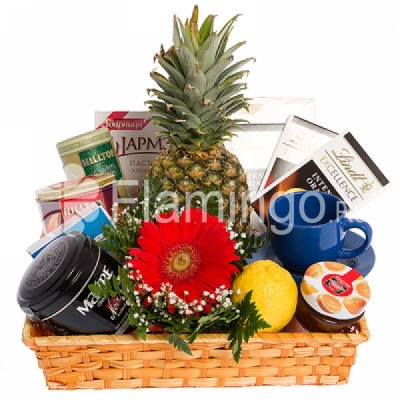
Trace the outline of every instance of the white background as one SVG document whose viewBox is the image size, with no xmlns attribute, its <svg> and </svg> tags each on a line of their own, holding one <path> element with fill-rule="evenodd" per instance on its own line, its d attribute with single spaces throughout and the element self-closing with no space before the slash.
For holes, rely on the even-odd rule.
<svg viewBox="0 0 400 400">
<path fill-rule="evenodd" d="M 399 134 L 399 47 L 400 27 L 396 1 L 303 1 L 273 0 L 217 1 L 199 0 L 201 20 L 209 14 L 217 14 L 216 27 L 220 28 L 233 14 L 243 14 L 236 23 L 231 45 L 242 39 L 248 42 L 237 57 L 253 56 L 258 60 L 250 66 L 247 96 L 286 97 L 308 97 L 316 99 L 316 123 L 333 130 L 349 129 L 392 182 L 392 186 L 357 212 L 356 216 L 370 222 L 374 230 L 373 246 L 377 257 L 375 267 L 368 278 L 373 293 L 366 313 L 372 339 L 358 347 L 358 356 L 347 385 L 328 387 L 270 387 L 223 389 L 143 389 L 132 391 L 98 391 L 52 392 L 47 389 L 33 352 L 21 343 L 21 333 L 24 317 L 15 300 L 20 278 L 31 260 L 25 250 L 41 233 L 41 225 L 34 193 L 37 189 L 66 179 L 55 145 L 58 141 L 94 129 L 94 110 L 142 110 L 147 96 L 146 88 L 154 86 L 148 74 L 154 68 L 153 57 L 162 43 L 168 48 L 172 42 L 172 17 L 175 12 L 183 19 L 190 15 L 194 2 L 173 0 L 163 1 L 82 0 L 78 1 L 2 0 L 0 7 L 0 42 L 1 218 L 1 289 L 0 390 L 2 399 L 47 398 L 100 399 L 114 397 L 179 399 L 195 396 L 288 398 L 309 399 L 311 395 L 327 399 L 356 398 L 385 388 L 386 398 L 397 398 L 395 385 L 398 378 L 399 341 L 395 326 L 398 321 L 398 194 L 398 148 L 394 142 Z"/>
</svg>

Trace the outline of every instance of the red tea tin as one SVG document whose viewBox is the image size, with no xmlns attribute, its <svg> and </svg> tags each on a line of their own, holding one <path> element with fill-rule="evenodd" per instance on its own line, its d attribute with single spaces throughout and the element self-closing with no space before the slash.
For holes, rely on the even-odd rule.
<svg viewBox="0 0 400 400">
<path fill-rule="evenodd" d="M 114 193 L 117 198 L 116 177 L 108 172 L 103 174 L 92 175 L 77 179 L 56 183 L 43 188 L 36 191 L 36 199 L 39 205 L 39 209 L 42 219 L 44 232 L 48 233 L 55 228 L 67 220 L 79 210 L 83 209 L 90 203 L 96 201 L 101 202 L 107 212 L 111 215 L 113 202 L 113 188 L 115 187 Z"/>
</svg>

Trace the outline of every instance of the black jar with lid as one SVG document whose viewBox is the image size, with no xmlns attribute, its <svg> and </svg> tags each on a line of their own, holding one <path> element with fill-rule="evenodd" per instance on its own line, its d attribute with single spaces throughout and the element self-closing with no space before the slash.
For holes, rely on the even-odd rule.
<svg viewBox="0 0 400 400">
<path fill-rule="evenodd" d="M 119 296 L 106 299 L 98 297 L 91 292 L 88 285 L 111 278 L 113 274 L 117 274 L 119 263 L 112 257 L 95 244 L 87 235 L 79 232 L 73 232 L 57 238 L 44 248 L 28 267 L 20 283 L 17 295 L 17 300 L 21 308 L 32 322 L 42 321 L 63 331 L 88 334 L 99 333 L 124 333 L 128 327 L 128 304 Z"/>
</svg>

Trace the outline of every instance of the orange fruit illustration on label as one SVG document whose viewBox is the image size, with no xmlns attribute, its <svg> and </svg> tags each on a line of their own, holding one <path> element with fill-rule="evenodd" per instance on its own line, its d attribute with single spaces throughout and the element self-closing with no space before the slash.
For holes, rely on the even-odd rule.
<svg viewBox="0 0 400 400">
<path fill-rule="evenodd" d="M 329 294 L 321 294 L 317 296 L 317 301 L 322 310 L 326 312 L 331 314 L 335 314 L 341 311 L 342 307 L 342 305 L 339 300 L 335 297 Z"/>
<path fill-rule="evenodd" d="M 346 297 L 343 301 L 343 303 L 348 312 L 354 315 L 359 315 L 364 309 L 366 305 L 366 300 L 360 297 L 356 296 L 348 296 L 350 297 Z"/>
<path fill-rule="evenodd" d="M 365 281 L 363 281 L 358 284 L 357 284 L 355 288 L 358 294 L 368 299 L 370 299 L 370 288 L 367 282 Z"/>
<path fill-rule="evenodd" d="M 336 262 L 324 262 L 325 267 L 331 271 L 341 271 L 345 269 L 346 267 L 346 265 Z"/>
<path fill-rule="evenodd" d="M 301 287 L 302 292 L 307 295 L 310 295 L 318 292 L 318 289 L 316 288 L 308 282 L 306 280 L 302 280 Z"/>
<path fill-rule="evenodd" d="M 318 263 L 316 263 L 312 265 L 306 270 L 305 275 L 306 276 L 313 278 L 317 278 L 322 277 L 323 273 L 323 269 L 321 265 Z"/>
</svg>

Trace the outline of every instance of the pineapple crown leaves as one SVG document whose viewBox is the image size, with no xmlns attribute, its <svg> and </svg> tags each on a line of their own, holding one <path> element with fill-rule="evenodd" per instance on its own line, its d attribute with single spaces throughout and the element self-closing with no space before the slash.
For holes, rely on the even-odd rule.
<svg viewBox="0 0 400 400">
<path fill-rule="evenodd" d="M 154 124 L 164 128 L 158 133 L 169 136 L 171 145 L 178 147 L 182 147 L 189 151 L 205 150 L 213 148 L 234 135 L 231 131 L 240 127 L 247 120 L 230 118 L 233 114 L 248 106 L 248 100 L 241 92 L 247 88 L 245 83 L 239 81 L 248 74 L 248 70 L 243 70 L 242 67 L 255 58 L 246 58 L 233 64 L 233 53 L 246 43 L 242 41 L 227 49 L 228 39 L 239 14 L 230 19 L 219 32 L 214 31 L 215 15 L 209 15 L 199 27 L 198 22 L 198 6 L 195 6 L 191 18 L 183 24 L 180 19 L 174 16 L 173 33 L 173 44 L 166 52 L 162 45 L 159 54 L 155 54 L 155 59 L 166 73 L 167 77 L 155 70 L 149 73 L 160 89 L 148 89 L 148 94 L 158 98 L 146 101 Z"/>
</svg>

